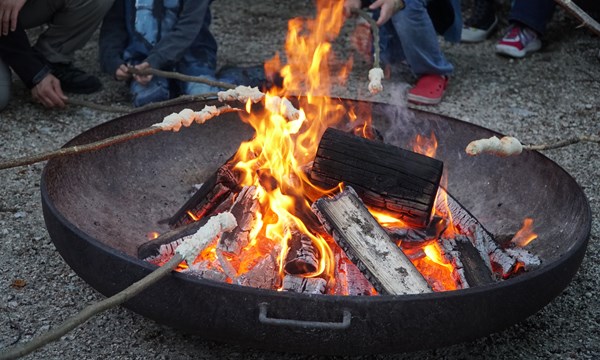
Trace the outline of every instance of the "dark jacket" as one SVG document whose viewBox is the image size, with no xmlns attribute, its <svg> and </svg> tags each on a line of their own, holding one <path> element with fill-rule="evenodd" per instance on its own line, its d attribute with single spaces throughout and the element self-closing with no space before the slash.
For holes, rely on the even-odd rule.
<svg viewBox="0 0 600 360">
<path fill-rule="evenodd" d="M 50 71 L 49 65 L 44 56 L 31 46 L 26 33 L 22 26 L 19 23 L 15 31 L 10 31 L 9 34 L 0 36 L 0 56 L 5 63 L 13 70 L 26 85 L 30 89 L 39 83 Z"/>
<path fill-rule="evenodd" d="M 166 70 L 170 70 L 182 57 L 187 51 L 191 51 L 195 48 L 209 49 L 210 52 L 214 52 L 216 62 L 217 43 L 208 30 L 210 23 L 209 0 L 180 0 L 177 20 L 173 28 L 158 39 L 157 44 L 146 44 L 143 38 L 135 32 L 135 0 L 116 0 L 103 21 L 100 34 L 100 61 L 102 70 L 113 75 L 121 64 L 135 64 L 147 61 L 153 68 Z M 162 2 L 158 1 L 156 7 L 161 6 Z"/>
</svg>

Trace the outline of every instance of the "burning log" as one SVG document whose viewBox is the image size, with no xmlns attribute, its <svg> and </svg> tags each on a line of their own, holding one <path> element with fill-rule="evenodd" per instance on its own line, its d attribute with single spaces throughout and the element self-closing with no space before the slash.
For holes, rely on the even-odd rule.
<svg viewBox="0 0 600 360">
<path fill-rule="evenodd" d="M 334 188 L 341 182 L 353 187 L 367 205 L 394 213 L 409 225 L 419 228 L 425 228 L 430 220 L 443 169 L 443 163 L 438 160 L 384 143 L 355 136 L 329 127 L 322 136 L 310 175 L 312 180 L 324 187 Z"/>
<path fill-rule="evenodd" d="M 459 235 L 452 239 L 439 239 L 445 251 L 447 256 L 450 256 L 455 267 L 455 271 L 459 274 L 460 280 L 463 288 L 474 287 L 496 282 L 491 272 L 478 250 L 474 247 L 469 238 L 463 235 Z"/>
<path fill-rule="evenodd" d="M 347 187 L 344 191 L 331 199 L 322 198 L 313 203 L 313 209 L 325 227 L 330 232 L 351 261 L 356 264 L 361 271 L 379 293 L 396 295 L 405 294 L 428 293 L 432 291 L 426 281 L 410 261 L 394 243 L 364 205 L 356 193 L 351 187 Z"/>
<path fill-rule="evenodd" d="M 283 283 L 282 287 L 284 291 L 296 292 L 297 293 L 320 294 L 324 294 L 326 289 L 327 282 L 321 278 L 306 278 L 298 276 L 290 275 L 286 275 L 283 279 Z"/>
<path fill-rule="evenodd" d="M 201 187 L 171 218 L 168 223 L 172 228 L 176 228 L 185 225 L 212 214 L 216 213 L 216 209 L 223 209 L 222 203 L 227 201 L 231 194 L 239 191 L 238 179 L 233 170 L 233 166 L 229 161 L 216 171 Z M 190 214 L 191 213 L 196 219 L 192 218 Z"/>
<path fill-rule="evenodd" d="M 284 267 L 285 272 L 292 275 L 307 274 L 313 273 L 317 271 L 319 263 L 319 254 L 313 245 L 312 240 L 307 235 L 293 229 L 291 238 L 288 242 L 289 249 L 287 255 Z"/>
<path fill-rule="evenodd" d="M 335 271 L 335 285 L 333 290 L 333 294 L 337 294 L 353 296 L 369 296 L 377 294 L 373 286 L 365 277 L 357 267 L 356 265 L 351 262 L 341 249 L 336 247 L 335 256 L 336 263 L 337 265 Z"/>
<path fill-rule="evenodd" d="M 257 220 L 256 217 L 260 205 L 256 197 L 256 187 L 252 186 L 248 186 L 243 188 L 238 195 L 230 211 L 235 216 L 238 221 L 237 227 L 232 231 L 224 234 L 221 238 L 218 244 L 218 249 L 231 255 L 239 255 L 244 247 L 250 243 L 251 232 Z"/>
<path fill-rule="evenodd" d="M 254 266 L 250 270 L 234 279 L 234 282 L 239 285 L 267 289 L 275 289 L 279 284 L 277 257 L 281 249 L 279 246 L 275 246 L 272 251 L 268 253 L 258 260 Z"/>
</svg>

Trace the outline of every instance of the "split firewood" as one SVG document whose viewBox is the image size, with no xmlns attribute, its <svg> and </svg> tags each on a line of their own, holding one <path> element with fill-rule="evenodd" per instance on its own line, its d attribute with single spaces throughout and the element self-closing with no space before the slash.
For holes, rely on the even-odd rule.
<svg viewBox="0 0 600 360">
<path fill-rule="evenodd" d="M 64 156 L 79 154 L 99 150 L 106 147 L 127 141 L 142 137 L 153 135 L 162 131 L 169 130 L 173 130 L 170 125 L 159 123 L 146 128 L 125 133 L 87 144 L 82 145 L 78 145 L 38 154 L 0 162 L 0 170 L 21 166 L 28 165 L 47 160 Z M 241 111 L 241 109 L 233 108 L 226 106 L 218 108 L 212 113 L 216 116 L 226 113 Z M 188 115 L 195 121 L 196 118 L 203 122 L 210 118 L 207 114 L 201 111 L 202 115 Z M 171 120 L 167 123 L 171 124 L 176 121 Z M 183 122 L 184 115 L 179 118 Z M 185 114 L 191 114 L 187 110 Z"/>
<path fill-rule="evenodd" d="M 335 281 L 331 292 L 334 294 L 338 294 L 352 296 L 372 296 L 377 295 L 377 292 L 373 286 L 358 268 L 346 255 L 340 247 L 334 247 L 334 255 L 336 266 L 334 276 Z"/>
<path fill-rule="evenodd" d="M 229 213 L 223 213 L 213 217 L 191 237 L 178 246 L 174 256 L 164 265 L 158 268 L 148 275 L 115 295 L 87 307 L 71 318 L 67 320 L 57 327 L 40 336 L 35 338 L 28 342 L 17 345 L 0 354 L 1 359 L 15 359 L 26 355 L 60 338 L 95 315 L 124 303 L 169 274 L 184 260 L 191 264 L 201 250 L 221 234 L 232 229 L 236 226 L 236 219 Z"/>
<path fill-rule="evenodd" d="M 443 162 L 433 158 L 378 141 L 363 138 L 329 127 L 322 135 L 310 174 L 312 181 L 324 188 L 334 189 L 342 182 L 354 188 L 362 199 L 368 206 L 396 216 L 408 225 L 419 228 L 425 228 L 429 224 L 443 169 Z"/>
<path fill-rule="evenodd" d="M 284 266 L 284 269 L 286 273 L 294 275 L 307 274 L 313 273 L 317 271 L 319 263 L 320 255 L 318 251 L 314 246 L 311 239 L 306 235 L 297 230 L 293 230 L 291 237 L 288 241 L 288 247 L 289 247 Z"/>
<path fill-rule="evenodd" d="M 220 167 L 207 179 L 193 196 L 187 200 L 185 204 L 167 221 L 171 228 L 177 228 L 196 221 L 203 218 L 229 209 L 233 204 L 236 194 L 240 191 L 239 187 L 238 176 L 233 170 L 233 164 L 228 160 L 224 165 Z"/>
<path fill-rule="evenodd" d="M 463 288 L 474 287 L 494 283 L 495 280 L 491 271 L 482 257 L 480 253 L 471 242 L 469 238 L 463 235 L 459 235 L 452 239 L 445 238 L 441 238 L 439 242 L 444 250 L 446 256 L 450 257 Z"/>
<path fill-rule="evenodd" d="M 223 235 L 218 244 L 218 249 L 231 256 L 239 256 L 242 251 L 251 241 L 251 233 L 257 221 L 257 215 L 260 205 L 257 198 L 257 190 L 255 186 L 247 186 L 242 189 L 237 196 L 235 201 L 230 211 L 238 220 L 238 224 L 234 230 Z"/>
<path fill-rule="evenodd" d="M 543 150 L 554 149 L 563 147 L 581 142 L 591 142 L 600 143 L 600 137 L 593 135 L 590 136 L 584 135 L 582 136 L 574 137 L 552 143 L 548 143 L 536 145 L 522 145 L 520 141 L 514 137 L 506 136 L 499 139 L 495 136 L 485 139 L 475 140 L 468 144 L 465 151 L 468 155 L 475 156 L 483 154 L 490 154 L 502 157 L 521 154 L 522 150 Z"/>
<path fill-rule="evenodd" d="M 272 250 L 261 258 L 259 258 L 253 266 L 246 272 L 240 275 L 235 279 L 233 279 L 235 284 L 251 287 L 266 289 L 276 289 L 280 283 L 279 274 L 278 257 L 281 251 L 281 246 L 275 245 Z"/>
<path fill-rule="evenodd" d="M 324 294 L 326 289 L 327 282 L 323 279 L 318 277 L 312 278 L 308 278 L 292 275 L 287 275 L 283 277 L 282 290 L 291 292 L 313 294 Z"/>
<path fill-rule="evenodd" d="M 345 252 L 348 257 L 361 271 L 379 293 L 393 295 L 427 293 L 432 291 L 424 278 L 399 248 L 392 241 L 385 231 L 371 214 L 351 187 L 347 186 L 345 190 L 332 198 L 322 198 L 313 203 L 313 210 L 326 228 Z"/>
</svg>

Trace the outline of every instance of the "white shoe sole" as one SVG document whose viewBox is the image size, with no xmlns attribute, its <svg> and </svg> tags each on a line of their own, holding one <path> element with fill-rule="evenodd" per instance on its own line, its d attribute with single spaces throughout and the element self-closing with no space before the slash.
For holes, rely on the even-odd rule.
<svg viewBox="0 0 600 360">
<path fill-rule="evenodd" d="M 493 32 L 497 25 L 498 20 L 496 16 L 493 23 L 489 28 L 485 30 L 472 27 L 463 27 L 461 34 L 461 41 L 467 43 L 474 43 L 481 42 L 487 39 L 492 32 Z"/>
<path fill-rule="evenodd" d="M 415 95 L 409 93 L 407 96 L 408 101 L 418 104 L 429 105 L 436 105 L 440 103 L 442 99 L 442 97 L 436 99 Z"/>
<path fill-rule="evenodd" d="M 537 51 L 541 49 L 541 42 L 538 38 L 526 46 L 524 49 L 520 50 L 513 46 L 497 44 L 496 47 L 496 53 L 516 58 L 521 58 L 525 57 L 528 53 Z"/>
</svg>

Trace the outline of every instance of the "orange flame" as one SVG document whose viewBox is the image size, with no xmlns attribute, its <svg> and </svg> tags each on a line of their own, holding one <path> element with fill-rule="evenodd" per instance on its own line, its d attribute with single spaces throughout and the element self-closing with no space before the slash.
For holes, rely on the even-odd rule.
<svg viewBox="0 0 600 360">
<path fill-rule="evenodd" d="M 344 22 L 343 2 L 328 0 L 317 2 L 317 19 L 292 19 L 289 23 L 288 36 L 285 44 L 287 64 L 281 68 L 281 60 L 278 55 L 264 65 L 266 73 L 272 75 L 278 67 L 283 80 L 283 89 L 273 89 L 265 96 L 264 105 L 275 103 L 281 98 L 290 98 L 296 94 L 306 94 L 306 99 L 299 109 L 300 117 L 295 120 L 287 120 L 285 111 L 268 106 L 259 111 L 247 105 L 247 114 L 242 118 L 255 129 L 256 135 L 252 140 L 242 144 L 234 158 L 235 168 L 241 175 L 241 186 L 257 186 L 257 198 L 262 210 L 262 220 L 252 231 L 268 241 L 281 245 L 282 252 L 278 260 L 282 270 L 292 230 L 297 230 L 307 235 L 321 254 L 321 260 L 317 272 L 308 276 L 317 276 L 323 273 L 333 274 L 334 266 L 333 254 L 325 239 L 309 230 L 305 224 L 306 219 L 313 217 L 308 197 L 319 197 L 330 192 L 313 185 L 303 169 L 315 158 L 319 138 L 327 128 L 341 121 L 347 113 L 344 107 L 325 96 L 315 96 L 328 94 L 333 81 L 348 72 L 348 66 L 343 67 L 336 76 L 331 76 L 330 60 L 333 59 L 331 41 L 336 38 Z M 268 177 L 268 182 L 274 186 L 262 186 L 260 177 Z"/>
<path fill-rule="evenodd" d="M 539 236 L 533 232 L 533 218 L 525 218 L 523 224 L 521 228 L 515 235 L 511 241 L 514 244 L 519 247 L 524 247 Z"/>
<path fill-rule="evenodd" d="M 422 135 L 417 135 L 412 145 L 413 151 L 430 157 L 435 158 L 437 150 L 438 144 L 437 138 L 433 132 L 431 132 L 429 137 L 421 136 Z"/>
</svg>

